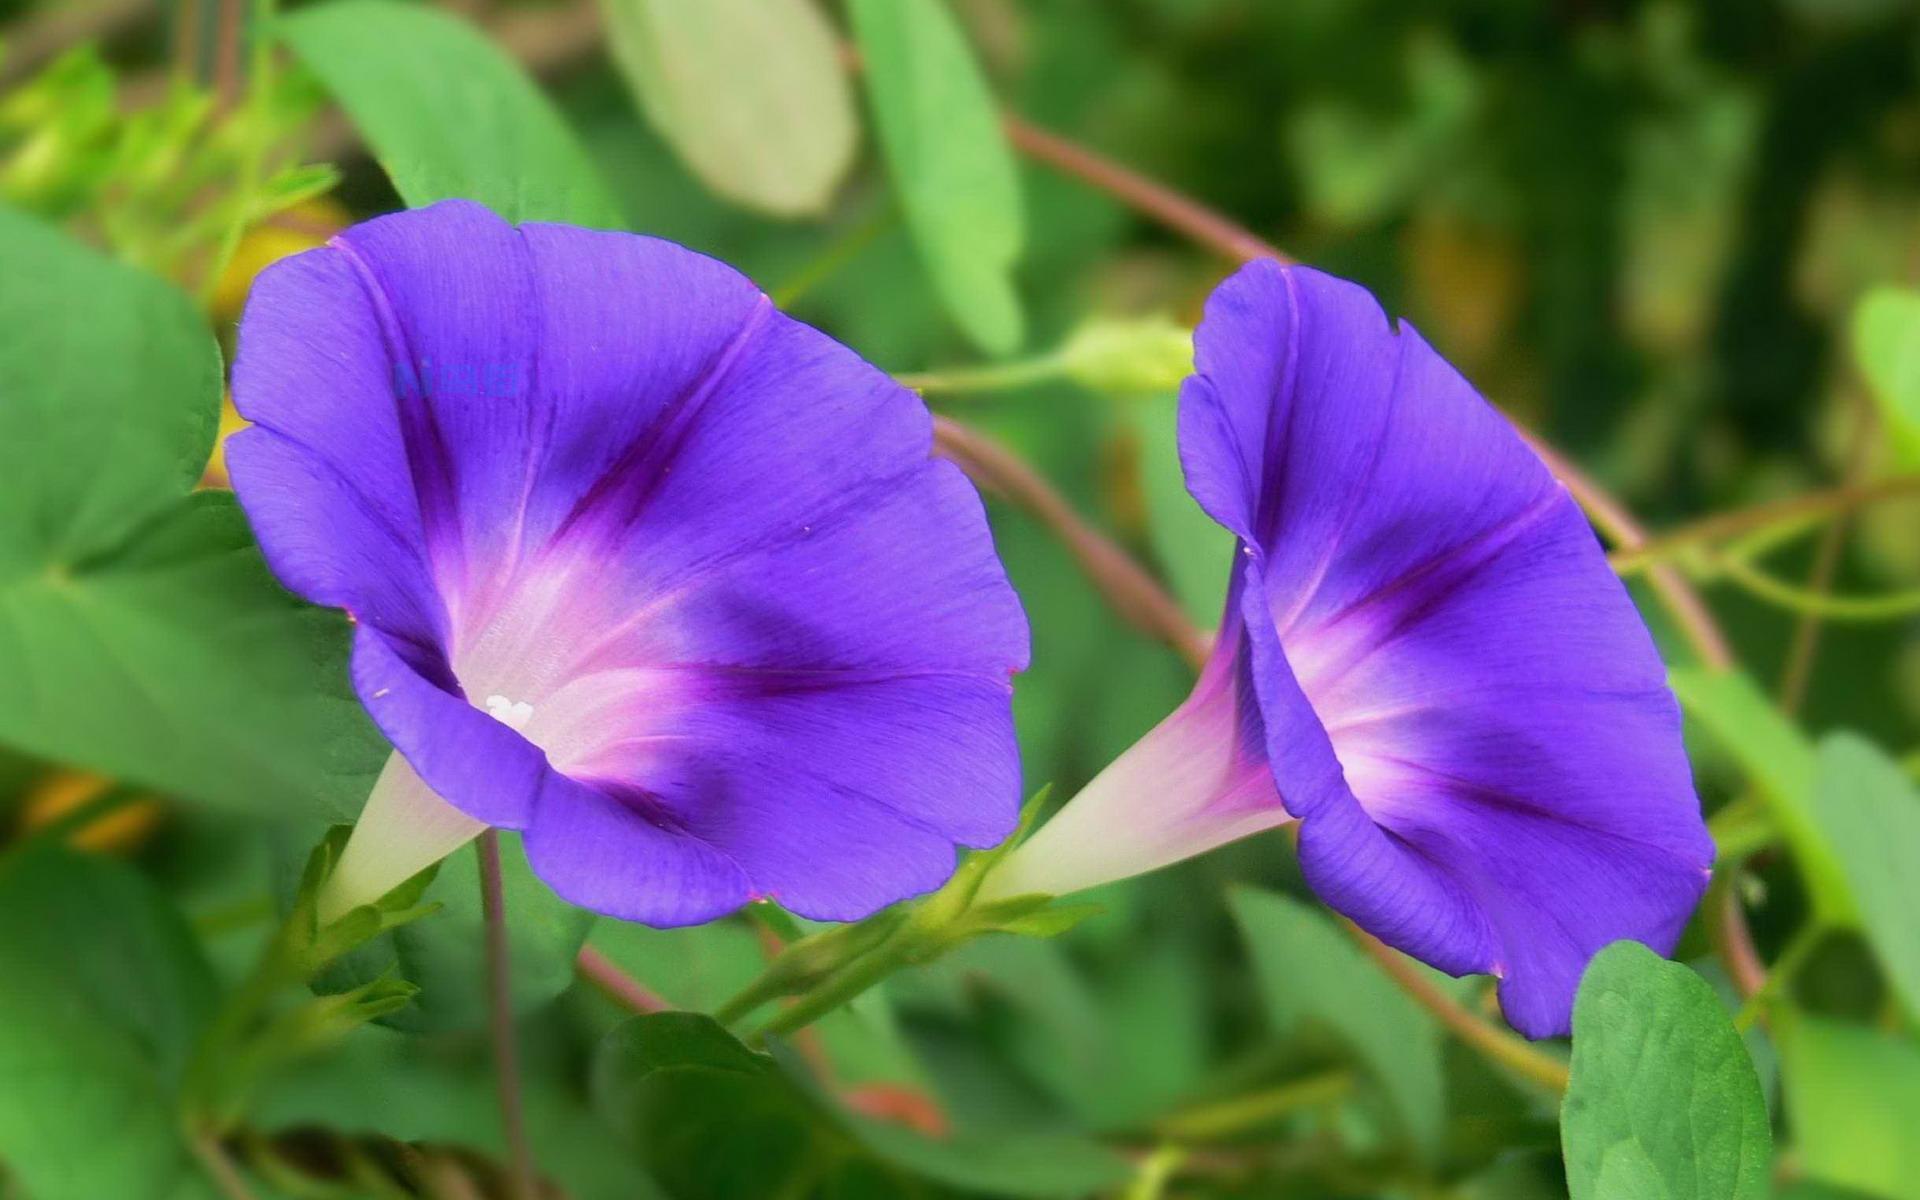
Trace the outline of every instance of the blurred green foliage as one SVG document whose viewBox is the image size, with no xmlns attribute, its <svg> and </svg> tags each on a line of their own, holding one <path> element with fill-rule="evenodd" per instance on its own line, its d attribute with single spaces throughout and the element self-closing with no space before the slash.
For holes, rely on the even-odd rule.
<svg viewBox="0 0 1920 1200">
<path fill-rule="evenodd" d="M 1211 623 L 1232 547 L 1181 488 L 1172 429 L 1181 334 L 1227 265 L 1078 180 L 1015 159 L 997 131 L 996 103 L 1200 199 L 1307 262 L 1363 280 L 1505 409 L 1589 468 L 1658 531 L 1713 513 L 1914 470 L 1920 349 L 1920 11 L 1900 0 L 1341 3 L 1246 0 L 772 0 L 679 10 L 658 0 L 428 6 L 373 0 L 267 6 L 0 2 L 0 190 L 0 230 L 0 674 L 16 692 L 0 724 L 0 793 L 17 826 L 0 862 L 0 1195 L 12 1200 L 208 1197 L 168 1106 L 194 1042 L 271 931 L 285 871 L 328 819 L 349 819 L 384 749 L 344 692 L 341 625 L 273 589 L 225 496 L 189 494 L 221 403 L 214 356 L 236 315 L 220 284 L 351 219 L 448 194 L 477 195 L 516 217 L 616 223 L 719 255 L 887 370 L 983 386 L 927 394 L 1005 442 Z M 1718 891 L 1744 906 L 1774 981 L 1742 1010 L 1706 929 L 1691 931 L 1673 968 L 1614 953 L 1580 1007 L 1571 1108 L 1451 1039 L 1313 909 L 1278 833 L 1098 893 L 1104 912 L 1056 940 L 988 938 L 887 983 L 763 1056 L 703 1018 L 630 1016 L 565 968 L 579 939 L 672 1005 L 710 1011 L 751 980 L 790 923 L 765 914 L 669 933 L 584 919 L 512 877 L 528 1117 L 540 1166 L 571 1197 L 1022 1195 L 1467 1198 L 1920 1196 L 1920 1046 L 1914 1024 L 1920 625 L 1913 616 L 1822 625 L 1803 702 L 1777 699 L 1806 618 L 1739 589 L 1702 554 L 1681 554 L 1734 638 L 1739 675 L 1701 670 L 1649 594 L 1636 592 L 1680 673 L 1702 794 L 1724 846 Z M 501 1139 L 482 1037 L 469 865 L 456 859 L 436 882 L 450 907 L 361 952 L 323 987 L 401 976 L 424 989 L 414 1006 L 281 1073 L 260 1092 L 235 1145 L 256 1196 L 461 1195 L 500 1184 Z M 1015 694 L 1027 779 L 1067 796 L 1185 695 L 1188 669 L 1119 619 L 1041 524 L 996 503 L 996 538 L 1033 622 L 1036 660 Z M 49 779 L 77 766 L 164 793 L 166 819 L 109 862 L 62 852 Z M 1841 595 L 1886 593 L 1920 580 L 1920 506 L 1889 500 L 1852 518 L 1830 584 Z M 1777 578 L 1806 582 L 1820 557 L 1812 524 L 1757 548 Z M 94 40 L 46 39 L 75 13 L 111 11 Z M 1477 1010 L 1483 981 L 1444 985 Z M 826 28 L 866 60 L 859 80 Z"/>
</svg>

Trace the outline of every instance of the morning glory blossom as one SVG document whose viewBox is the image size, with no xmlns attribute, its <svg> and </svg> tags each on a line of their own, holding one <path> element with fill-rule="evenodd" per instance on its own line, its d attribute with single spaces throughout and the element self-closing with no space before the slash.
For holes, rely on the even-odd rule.
<svg viewBox="0 0 1920 1200">
<path fill-rule="evenodd" d="M 269 269 L 256 284 L 242 322 L 232 394 L 251 426 L 230 442 L 232 479 L 272 569 L 293 592 L 353 616 L 352 685 L 394 750 L 332 882 L 335 907 L 374 897 L 490 826 L 522 831 L 531 868 L 565 899 L 607 914 L 662 926 L 703 921 L 764 897 L 812 919 L 851 920 L 947 880 L 959 846 L 992 846 L 1015 825 L 1021 782 L 1010 712 L 1010 676 L 1027 663 L 1027 623 L 994 552 L 978 494 L 953 466 L 930 458 L 931 418 L 916 397 L 838 343 L 777 311 L 753 283 L 722 263 L 659 239 L 546 224 L 511 225 L 474 203 L 448 202 L 367 222 Z"/>
<path fill-rule="evenodd" d="M 987 884 L 988 894 L 1067 893 L 1153 868 L 1294 820 L 1304 878 L 1326 902 L 1383 940 L 1451 974 L 1493 973 L 1509 1022 L 1532 1037 L 1566 1033 L 1577 980 L 1589 958 L 1612 940 L 1635 939 L 1669 953 L 1707 884 L 1712 855 L 1681 742 L 1679 713 L 1651 639 L 1578 508 L 1503 418 L 1410 327 L 1394 328 L 1364 288 L 1309 269 L 1256 261 L 1218 288 L 1195 335 L 1196 371 L 1180 392 L 1180 445 L 1189 491 L 1239 542 L 1217 648 L 1190 697 L 1008 858 Z"/>
</svg>

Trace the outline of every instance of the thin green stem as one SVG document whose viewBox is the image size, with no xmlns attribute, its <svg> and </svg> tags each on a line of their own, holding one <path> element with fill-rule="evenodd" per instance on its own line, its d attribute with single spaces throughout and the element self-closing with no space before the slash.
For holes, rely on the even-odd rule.
<svg viewBox="0 0 1920 1200">
<path fill-rule="evenodd" d="M 806 264 L 783 284 L 771 289 L 770 296 L 776 306 L 786 308 L 838 273 L 876 240 L 893 222 L 896 211 L 891 203 L 881 203 L 873 213 L 830 242 L 821 254 Z"/>
<path fill-rule="evenodd" d="M 1143 1159 L 1125 1193 L 1125 1200 L 1161 1200 L 1168 1186 L 1189 1157 L 1189 1150 L 1173 1143 L 1157 1147 Z"/>
<path fill-rule="evenodd" d="M 1708 829 L 1716 844 L 1718 860 L 1724 865 L 1736 864 L 1778 840 L 1779 832 L 1768 806 L 1754 794 L 1747 794 L 1719 809 L 1708 822 Z"/>
<path fill-rule="evenodd" d="M 1620 548 L 1610 556 L 1615 571 L 1627 577 L 1706 544 L 1777 527 L 1804 530 L 1815 522 L 1883 501 L 1920 497 L 1920 474 L 1909 474 L 1867 484 L 1845 486 L 1715 514 L 1649 538 L 1637 546 Z"/>
<path fill-rule="evenodd" d="M 1766 976 L 1764 983 L 1747 998 L 1734 1017 L 1734 1025 L 1742 1032 L 1749 1030 L 1779 999 L 1825 938 L 1828 928 L 1820 921 L 1809 921 L 1795 933 Z"/>
<path fill-rule="evenodd" d="M 1011 390 L 1064 377 L 1069 361 L 1056 351 L 1030 358 L 1004 363 L 896 376 L 898 381 L 924 395 L 959 395 Z"/>
<path fill-rule="evenodd" d="M 1187 1109 L 1158 1123 L 1154 1132 L 1173 1141 L 1203 1141 L 1230 1137 L 1263 1127 L 1303 1111 L 1324 1107 L 1342 1100 L 1353 1091 L 1356 1081 L 1352 1071 L 1341 1069 L 1292 1081 L 1234 1098 Z"/>
<path fill-rule="evenodd" d="M 1717 560 L 1717 565 L 1726 579 L 1759 598 L 1782 608 L 1807 616 L 1850 622 L 1874 622 L 1900 619 L 1920 612 L 1920 589 L 1896 591 L 1874 596 L 1836 595 L 1791 584 L 1742 559 L 1729 557 Z"/>
<path fill-rule="evenodd" d="M 498 832 L 490 828 L 481 834 L 477 843 L 480 885 L 485 933 L 486 984 L 489 1007 L 489 1025 L 495 1068 L 496 1087 L 507 1151 L 512 1200 L 537 1200 L 537 1193 L 521 1098 L 522 1090 L 511 1003 L 510 951 L 507 934 Z"/>
<path fill-rule="evenodd" d="M 899 957 L 885 952 L 883 948 L 859 957 L 790 1004 L 778 1010 L 757 1026 L 750 1035 L 750 1040 L 758 1041 L 769 1037 L 782 1036 L 803 1028 L 844 1004 L 848 1003 L 884 979 L 903 963 Z"/>
</svg>

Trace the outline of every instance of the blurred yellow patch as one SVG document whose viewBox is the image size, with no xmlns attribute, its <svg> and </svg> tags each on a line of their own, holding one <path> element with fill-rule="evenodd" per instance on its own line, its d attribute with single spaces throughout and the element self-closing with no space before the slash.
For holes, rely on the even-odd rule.
<svg viewBox="0 0 1920 1200">
<path fill-rule="evenodd" d="M 340 205 L 324 197 L 297 204 L 245 233 L 212 293 L 211 310 L 216 322 L 237 321 L 256 275 L 280 259 L 324 244 L 327 239 L 351 222 L 351 215 Z"/>
<path fill-rule="evenodd" d="M 208 488 L 230 488 L 231 484 L 225 461 L 224 452 L 227 438 L 249 425 L 235 408 L 230 393 L 224 391 L 216 440 L 211 456 L 201 479 L 201 486 Z"/>
<path fill-rule="evenodd" d="M 51 826 L 107 795 L 118 785 L 111 779 L 86 772 L 63 770 L 52 773 L 30 788 L 23 804 L 20 829 L 24 835 Z M 108 809 L 70 832 L 65 840 L 74 848 L 105 853 L 125 853 L 137 848 L 149 837 L 160 821 L 161 808 L 156 800 L 141 797 Z"/>
<path fill-rule="evenodd" d="M 283 258 L 317 247 L 351 222 L 351 216 L 341 205 L 323 197 L 298 204 L 245 233 L 215 288 L 210 301 L 211 315 L 218 326 L 238 321 L 254 279 L 262 270 Z M 202 487 L 227 488 L 231 486 L 224 458 L 225 439 L 246 426 L 228 394 L 223 396 L 217 439 L 201 481 Z"/>
</svg>

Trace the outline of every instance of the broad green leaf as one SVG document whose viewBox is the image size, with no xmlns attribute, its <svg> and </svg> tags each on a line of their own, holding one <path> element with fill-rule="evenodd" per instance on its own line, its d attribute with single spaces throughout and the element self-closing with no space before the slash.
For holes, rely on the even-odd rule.
<svg viewBox="0 0 1920 1200">
<path fill-rule="evenodd" d="M 406 1142 L 424 1141 L 472 1148 L 503 1161 L 505 1153 L 491 1059 L 477 1039 L 464 1054 L 446 1039 L 420 1038 L 377 1027 L 365 1027 L 332 1052 L 303 1061 L 273 1079 L 248 1120 L 251 1126 L 269 1133 L 319 1127 L 350 1135 L 378 1135 Z M 578 1073 L 571 1055 L 549 1062 L 535 1038 L 526 1038 L 530 1054 L 523 1071 L 522 1103 L 539 1170 L 563 1186 L 570 1200 L 653 1200 L 660 1193 L 592 1114 L 576 1083 Z"/>
<path fill-rule="evenodd" d="M 1019 1197 L 1080 1196 L 1114 1187 L 1128 1178 L 1126 1162 L 1085 1138 L 1036 1131 L 1012 1135 L 934 1137 L 846 1112 L 820 1091 L 790 1056 L 753 1053 L 708 1017 L 686 1013 L 663 1013 L 627 1021 L 604 1040 L 593 1067 L 596 1105 L 634 1143 L 643 1163 L 675 1195 L 721 1198 L 785 1195 L 918 1195 L 926 1193 L 914 1176 L 973 1192 Z"/>
<path fill-rule="evenodd" d="M 1187 491 L 1178 451 L 1177 406 L 1171 397 L 1160 397 L 1127 406 L 1126 419 L 1140 447 L 1140 475 L 1153 551 L 1188 616 L 1203 628 L 1214 628 L 1221 619 L 1234 552 L 1234 536 L 1210 518 Z"/>
<path fill-rule="evenodd" d="M 1851 329 L 1854 356 L 1906 465 L 1920 465 L 1920 291 L 1884 286 L 1869 293 L 1854 309 Z"/>
<path fill-rule="evenodd" d="M 1901 766 L 1868 741 L 1851 734 L 1833 734 L 1820 742 L 1814 810 L 1815 821 L 1845 867 L 1866 935 L 1910 1015 L 1920 1018 L 1920 879 L 1920 790 Z"/>
<path fill-rule="evenodd" d="M 40 757 L 82 765 L 136 783 L 241 810 L 351 816 L 366 792 L 386 750 L 347 686 L 345 618 L 301 605 L 272 581 L 230 494 L 189 493 L 212 447 L 220 394 L 218 351 L 202 319 L 186 298 L 156 279 L 109 261 L 28 218 L 0 209 L 0 471 L 7 480 L 7 502 L 0 506 L 0 673 L 16 699 L 0 710 L 0 740 Z"/>
<path fill-rule="evenodd" d="M 0 1156 L 34 1200 L 161 1200 L 178 1183 L 189 1162 L 180 1138 L 177 1096 L 185 1063 L 215 1004 L 215 982 L 186 925 L 167 900 L 137 874 L 122 864 L 47 847 L 0 866 L 0 1098 Z"/>
<path fill-rule="evenodd" d="M 628 1139 L 643 1165 L 671 1195 L 722 1200 L 805 1194 L 808 1180 L 822 1185 L 858 1153 L 850 1136 L 834 1126 L 768 1056 L 749 1051 L 709 1017 L 687 1013 L 662 1013 L 626 1021 L 603 1040 L 593 1066 L 593 1090 L 597 1111 Z"/>
<path fill-rule="evenodd" d="M 439 910 L 394 930 L 350 954 L 321 977 L 321 989 L 332 993 L 368 983 L 391 971 L 421 989 L 410 1005 L 384 1018 L 382 1023 L 397 1029 L 420 1033 L 484 1028 L 486 1017 L 484 935 L 475 847 L 471 843 L 443 861 L 420 903 L 439 905 Z M 511 1008 L 526 1013 L 552 1001 L 571 985 L 575 977 L 575 960 L 593 922 L 593 914 L 565 903 L 531 872 L 517 834 L 501 832 L 502 884 L 508 927 Z"/>
<path fill-rule="evenodd" d="M 758 934 L 744 919 L 735 918 L 692 927 L 653 929 L 628 922 L 604 921 L 595 924 L 590 943 L 620 968 L 674 1008 L 710 1012 L 737 994 L 766 967 L 771 953 Z M 924 1082 L 917 1062 L 897 1027 L 884 986 L 823 1017 L 811 1027 L 832 1066 L 833 1077 L 844 1085 Z"/>
<path fill-rule="evenodd" d="M 1085 977 L 1061 947 L 1023 938 L 996 939 L 998 954 L 970 960 L 969 973 L 980 971 L 982 962 L 994 964 L 994 983 L 1022 1013 L 1003 1034 L 1019 1065 L 1067 1105 L 1083 1125 L 1099 1130 L 1136 1129 L 1167 1112 L 1196 1086 L 1206 1066 L 1207 1044 L 1204 974 L 1190 946 L 1169 937 L 1133 945 L 1131 954 L 1094 977 Z M 1114 1054 L 1115 1045 L 1131 1047 L 1126 1054 Z"/>
<path fill-rule="evenodd" d="M 1571 1079 L 1562 1110 L 1562 1140 L 1572 1200 L 1762 1200 L 1769 1195 L 1771 1134 L 1757 1075 L 1732 1022 L 1708 983 L 1686 967 L 1665 961 L 1639 943 L 1619 942 L 1602 951 L 1587 968 L 1575 1003 Z"/>
<path fill-rule="evenodd" d="M 1781 1055 L 1783 1084 L 1796 1155 L 1807 1177 L 1887 1200 L 1920 1200 L 1920 1077 L 1920 1044 L 1868 1028 L 1797 1013 L 1783 1012 L 1774 1018 L 1774 1031 Z"/>
<path fill-rule="evenodd" d="M 353 120 L 403 199 L 414 208 L 453 196 L 477 200 L 512 222 L 546 220 L 617 229 L 624 223 L 598 171 L 552 104 L 511 58 L 465 21 L 425 6 L 388 0 L 337 0 L 284 17 L 274 24 L 278 36 L 315 73 Z"/>
<path fill-rule="evenodd" d="M 600 0 L 615 57 L 653 125 L 695 174 L 722 197 L 775 215 L 796 216 L 822 213 L 852 162 L 858 139 L 857 120 L 833 29 L 812 0 Z"/>
<path fill-rule="evenodd" d="M 1806 880 L 1818 917 L 1832 926 L 1850 927 L 1857 923 L 1856 910 L 1844 868 L 1814 814 L 1817 757 L 1813 743 L 1743 673 L 1679 667 L 1671 672 L 1671 685 L 1688 714 L 1731 754 L 1773 813 Z"/>
<path fill-rule="evenodd" d="M 1004 354 L 1016 348 L 1023 336 L 1024 318 L 1011 276 L 1025 240 L 1025 219 L 1016 162 L 1003 134 L 993 97 L 960 28 L 942 0 L 851 0 L 848 9 L 863 60 L 864 77 L 884 155 L 908 224 L 934 287 L 959 326 L 988 353 Z"/>
<path fill-rule="evenodd" d="M 880 1159 L 921 1177 L 972 1193 L 1011 1197 L 1074 1197 L 1105 1193 L 1125 1182 L 1132 1172 L 1126 1161 L 1091 1139 L 1061 1132 L 997 1130 L 987 1133 L 936 1138 L 901 1125 L 858 1118 L 848 1118 L 856 1139 Z"/>
<path fill-rule="evenodd" d="M 1427 1152 L 1437 1151 L 1446 1117 L 1440 1030 L 1428 1015 L 1371 964 L 1324 916 L 1291 897 L 1250 888 L 1235 889 L 1231 902 L 1249 950 L 1270 1021 L 1282 1037 L 1315 1027 L 1330 1031 L 1348 1045 L 1388 1095 L 1410 1138 Z"/>
</svg>

